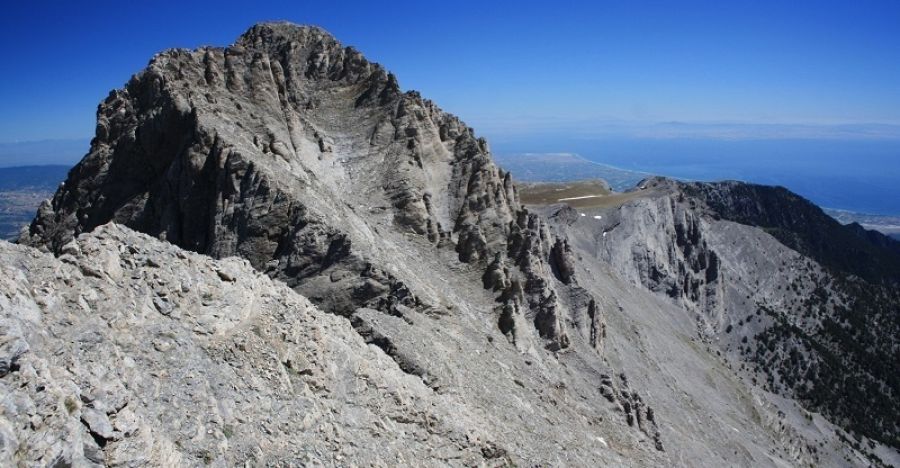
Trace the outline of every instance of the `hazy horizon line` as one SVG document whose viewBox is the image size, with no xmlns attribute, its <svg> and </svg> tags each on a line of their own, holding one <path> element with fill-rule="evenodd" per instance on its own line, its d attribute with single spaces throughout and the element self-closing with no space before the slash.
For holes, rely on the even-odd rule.
<svg viewBox="0 0 900 468">
<path fill-rule="evenodd" d="M 620 120 L 607 120 L 603 121 L 583 119 L 576 120 L 548 118 L 528 118 L 516 120 L 501 119 L 481 121 L 476 129 L 480 133 L 506 137 L 514 137 L 520 134 L 539 135 L 543 133 L 566 134 L 572 138 L 589 138 L 620 137 L 646 139 L 772 140 L 786 139 L 809 140 L 877 140 L 881 141 L 900 140 L 900 123 L 887 122 L 793 123 L 772 123 L 721 121 L 680 121 L 674 120 L 651 122 Z"/>
<path fill-rule="evenodd" d="M 687 139 L 736 140 L 786 139 L 830 140 L 839 139 L 900 140 L 900 122 L 851 121 L 826 123 L 806 122 L 754 122 L 730 120 L 716 120 L 700 121 L 678 120 L 643 121 L 611 118 L 595 119 L 588 118 L 572 119 L 553 116 L 528 116 L 520 119 L 496 118 L 488 117 L 468 119 L 479 123 L 473 127 L 477 133 L 504 137 L 526 132 L 533 136 L 537 132 L 569 133 L 573 138 L 596 137 L 625 137 L 655 139 Z M 1 146 L 61 142 L 89 142 L 94 136 L 79 137 L 54 137 L 0 141 Z"/>
</svg>

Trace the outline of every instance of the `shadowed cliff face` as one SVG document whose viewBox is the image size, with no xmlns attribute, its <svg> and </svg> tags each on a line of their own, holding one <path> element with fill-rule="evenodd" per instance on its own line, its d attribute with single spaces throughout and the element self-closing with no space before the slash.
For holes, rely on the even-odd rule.
<svg viewBox="0 0 900 468">
<path fill-rule="evenodd" d="M 803 254 L 837 273 L 854 275 L 873 283 L 900 283 L 900 243 L 876 231 L 867 231 L 857 224 L 848 226 L 842 225 L 811 202 L 783 188 L 735 182 L 681 184 L 680 188 L 686 196 L 704 204 L 716 217 L 762 228 L 786 246 Z"/>
</svg>

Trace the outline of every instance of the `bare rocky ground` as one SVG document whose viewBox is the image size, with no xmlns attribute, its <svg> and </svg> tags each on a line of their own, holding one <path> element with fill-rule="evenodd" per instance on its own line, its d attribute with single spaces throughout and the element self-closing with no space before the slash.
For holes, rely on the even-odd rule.
<svg viewBox="0 0 900 468">
<path fill-rule="evenodd" d="M 213 260 L 115 225 L 106 225 L 65 245 L 59 258 L 25 247 L 4 243 L 2 322 L 3 448 L 3 464 L 197 465 L 276 464 L 313 464 L 383 466 L 401 464 L 424 465 L 590 464 L 669 464 L 669 460 L 637 426 L 629 427 L 623 407 L 601 396 L 599 383 L 606 366 L 571 353 L 517 352 L 497 330 L 475 317 L 390 317 L 375 311 L 359 312 L 384 339 L 391 339 L 407 363 L 417 363 L 429 371 L 422 377 L 411 375 L 375 344 L 367 344 L 346 318 L 324 313 L 285 286 L 257 272 L 244 259 Z M 610 382 L 608 389 L 624 389 L 622 382 Z"/>
<path fill-rule="evenodd" d="M 589 289 L 605 298 L 601 307 L 609 311 L 605 360 L 585 359 L 577 352 L 520 354 L 484 320 L 416 317 L 409 323 L 374 311 L 362 314 L 376 320 L 377 329 L 434 371 L 424 379 L 408 374 L 378 346 L 366 342 L 345 318 L 322 312 L 292 290 L 260 274 L 242 259 L 214 260 L 111 224 L 67 244 L 59 258 L 22 246 L 2 244 L 2 363 L 4 464 L 220 465 L 280 463 L 385 466 L 401 463 L 418 465 L 607 464 L 622 466 L 714 466 L 725 462 L 738 466 L 840 465 L 846 448 L 834 434 L 834 427 L 818 415 L 808 421 L 794 404 L 747 385 L 697 335 L 694 322 L 680 308 L 614 277 L 605 263 L 587 259 L 578 273 L 598 278 Z M 622 392 L 626 384 L 609 368 L 628 369 L 628 384 L 653 411 L 666 452 L 652 450 L 652 441 L 629 423 L 623 405 L 606 400 L 602 381 Z M 792 447 L 800 440 L 795 429 L 823 445 L 815 462 Z"/>
<path fill-rule="evenodd" d="M 688 350 L 648 353 L 642 360 L 630 355 L 622 367 L 646 367 L 646 357 L 667 355 L 674 376 L 696 375 L 695 383 L 710 382 L 709 375 L 720 372 L 732 384 L 715 386 L 716 390 L 705 395 L 706 401 L 723 404 L 715 413 L 727 416 L 714 422 L 725 432 L 731 430 L 748 435 L 747 428 L 732 424 L 742 403 L 751 402 L 753 408 L 743 415 L 776 431 L 772 440 L 789 448 L 794 464 L 847 464 L 896 466 L 900 461 L 896 449 L 877 441 L 896 429 L 890 416 L 885 420 L 875 419 L 895 409 L 881 409 L 867 413 L 857 403 L 867 406 L 891 404 L 891 375 L 880 374 L 880 366 L 867 366 L 869 360 L 890 362 L 896 340 L 891 315 L 898 305 L 889 292 L 881 302 L 860 301 L 846 284 L 866 283 L 854 275 L 852 280 L 841 279 L 840 273 L 790 248 L 763 229 L 723 219 L 699 199 L 685 195 L 690 186 L 659 178 L 640 182 L 627 199 L 608 204 L 601 199 L 578 211 L 559 203 L 540 208 L 569 239 L 579 263 L 585 266 L 584 276 L 597 280 L 608 274 L 648 291 L 681 309 L 668 313 L 661 307 L 633 307 L 628 320 L 645 317 L 640 326 L 630 325 L 636 337 L 662 325 L 656 337 L 645 341 L 650 348 L 679 336 L 670 332 L 681 328 L 685 340 L 703 355 L 673 366 L 678 357 L 691 356 Z M 867 330 L 878 330 L 871 349 L 881 347 L 888 354 L 883 358 L 850 352 L 854 345 L 836 338 L 824 323 L 840 323 L 856 313 L 854 320 L 874 320 L 882 327 L 862 326 Z M 815 387 L 832 387 L 829 373 L 861 383 L 876 392 L 862 396 L 848 391 L 815 400 Z M 854 418 L 866 422 L 870 437 L 846 431 Z M 705 358 L 712 359 L 707 370 L 690 368 Z M 585 281 L 586 289 L 599 296 L 608 296 L 611 292 L 597 292 Z M 652 390 L 664 386 L 658 382 L 642 384 Z M 840 361 L 837 370 L 821 362 Z M 610 343 L 627 334 L 611 333 Z M 615 315 L 610 315 L 609 328 L 616 327 Z M 648 369 L 639 375 L 660 377 Z M 875 291 L 884 291 L 880 285 L 869 286 Z M 620 350 L 633 353 L 626 344 Z M 839 421 L 843 429 L 827 421 Z M 840 350 L 837 358 L 829 351 Z M 872 430 L 881 423 L 885 429 Z"/>
<path fill-rule="evenodd" d="M 658 293 L 614 250 L 598 251 L 601 219 L 555 208 L 542 216 L 524 207 L 510 176 L 494 165 L 486 142 L 458 120 L 414 92 L 402 92 L 394 76 L 317 28 L 273 23 L 254 26 L 231 47 L 165 51 L 101 104 L 92 148 L 15 246 L 2 243 L 4 291 L 0 362 L 5 363 L 1 457 L 4 464 L 199 465 L 308 465 L 729 466 L 839 466 L 869 463 L 820 416 L 802 428 L 791 405 L 755 386 L 713 344 L 701 324 L 715 328 L 720 321 L 703 306 Z M 652 211 L 632 213 L 634 239 L 667 253 L 676 229 Z M 698 249 L 688 262 L 710 262 L 709 249 Z"/>
<path fill-rule="evenodd" d="M 2 244 L 0 353 L 2 408 L 0 415 L 0 464 L 32 466 L 159 466 L 320 463 L 381 465 L 411 464 L 430 459 L 434 465 L 484 463 L 493 445 L 476 418 L 446 403 L 419 379 L 403 373 L 380 349 L 366 344 L 345 319 L 321 311 L 282 284 L 269 279 L 238 258 L 216 261 L 110 224 L 66 245 L 59 259 L 25 247 Z"/>
</svg>

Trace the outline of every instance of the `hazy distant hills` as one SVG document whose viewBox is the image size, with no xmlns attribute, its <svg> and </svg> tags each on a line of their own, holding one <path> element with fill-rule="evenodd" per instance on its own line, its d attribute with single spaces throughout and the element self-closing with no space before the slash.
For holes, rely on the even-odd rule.
<svg viewBox="0 0 900 468">
<path fill-rule="evenodd" d="M 602 179 L 608 182 L 611 188 L 616 191 L 623 191 L 634 186 L 636 183 L 651 174 L 634 171 L 625 170 L 587 160 L 578 155 L 569 153 L 527 153 L 519 154 L 494 155 L 495 159 L 500 166 L 512 173 L 517 180 L 524 182 L 561 182 L 588 179 Z"/>
<path fill-rule="evenodd" d="M 29 189 L 39 191 L 37 190 L 55 191 L 60 183 L 64 180 L 71 166 L 61 165 L 46 165 L 42 166 L 25 166 L 4 168 L 0 168 L 0 191 L 9 192 Z"/>
<path fill-rule="evenodd" d="M 58 165 L 48 165 L 46 166 L 30 166 L 7 168 L 0 168 L 0 238 L 9 239 L 16 237 L 20 228 L 29 222 L 34 217 L 36 209 L 43 200 L 50 198 L 58 186 L 65 178 L 70 166 Z"/>
<path fill-rule="evenodd" d="M 858 213 L 844 210 L 830 209 L 827 208 L 823 210 L 828 214 L 844 224 L 857 223 L 867 229 L 877 230 L 894 238 L 900 240 L 900 216 L 895 216 L 877 215 Z"/>
<path fill-rule="evenodd" d="M 32 219 L 40 202 L 50 197 L 60 183 L 65 179 L 67 171 L 83 156 L 90 146 L 89 139 L 62 139 L 0 143 L 0 238 L 5 239 L 15 238 L 20 228 Z"/>
</svg>

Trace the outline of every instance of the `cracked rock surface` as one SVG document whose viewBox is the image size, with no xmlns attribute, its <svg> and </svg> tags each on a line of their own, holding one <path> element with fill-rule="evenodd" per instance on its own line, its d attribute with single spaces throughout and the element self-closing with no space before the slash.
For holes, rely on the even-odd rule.
<svg viewBox="0 0 900 468">
<path fill-rule="evenodd" d="M 0 339 L 3 356 L 14 364 L 0 379 L 0 464 L 7 466 L 153 465 L 158 466 L 312 463 L 390 465 L 431 460 L 432 465 L 502 463 L 506 458 L 476 418 L 459 407 L 451 408 L 418 378 L 408 375 L 377 348 L 367 345 L 345 319 L 323 312 L 286 287 L 256 272 L 243 259 L 211 260 L 111 224 L 66 245 L 60 259 L 5 242 L 0 247 L 5 262 L 0 270 Z"/>
</svg>

